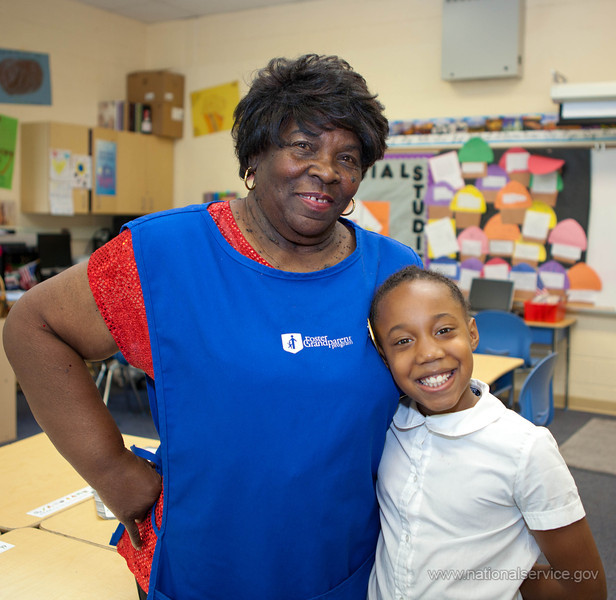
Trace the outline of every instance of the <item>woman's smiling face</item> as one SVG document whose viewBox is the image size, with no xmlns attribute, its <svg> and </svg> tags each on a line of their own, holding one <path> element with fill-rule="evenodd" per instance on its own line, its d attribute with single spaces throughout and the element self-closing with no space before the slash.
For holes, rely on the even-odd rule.
<svg viewBox="0 0 616 600">
<path fill-rule="evenodd" d="M 443 283 L 426 280 L 403 281 L 383 297 L 380 303 L 375 325 L 378 340 L 389 368 L 397 384 L 406 395 L 417 402 L 425 415 L 460 411 L 472 407 L 477 400 L 469 386 L 473 368 L 473 352 L 479 340 L 476 324 L 473 318 L 467 319 L 465 311 Z"/>
<path fill-rule="evenodd" d="M 293 121 L 282 132 L 282 147 L 274 145 L 254 159 L 255 187 L 253 195 L 275 230 L 287 240 L 299 244 L 317 243 L 331 234 L 338 218 L 348 205 L 358 188 L 362 178 L 361 161 L 361 144 L 354 132 L 338 128 L 305 133 Z"/>
</svg>

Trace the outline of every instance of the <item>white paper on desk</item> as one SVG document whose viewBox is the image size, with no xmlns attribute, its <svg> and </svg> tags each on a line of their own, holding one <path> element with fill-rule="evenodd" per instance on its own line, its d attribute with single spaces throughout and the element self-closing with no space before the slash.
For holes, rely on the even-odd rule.
<svg viewBox="0 0 616 600">
<path fill-rule="evenodd" d="M 73 505 L 92 497 L 92 487 L 87 486 L 61 498 L 52 501 L 33 510 L 27 512 L 27 514 L 37 517 L 45 517 Z"/>
<path fill-rule="evenodd" d="M 515 245 L 513 257 L 518 260 L 525 261 L 538 262 L 539 260 L 541 247 L 537 244 L 527 243 L 521 242 L 517 242 Z"/>
<path fill-rule="evenodd" d="M 484 277 L 489 279 L 509 280 L 509 268 L 508 264 L 498 264 L 490 265 L 486 264 L 484 267 Z"/>
<path fill-rule="evenodd" d="M 15 547 L 13 545 L 6 542 L 0 542 L 0 553 L 2 553 Z"/>
<path fill-rule="evenodd" d="M 550 214 L 531 210 L 527 210 L 525 213 L 522 231 L 523 236 L 527 238 L 538 239 L 546 239 L 549 230 Z"/>
<path fill-rule="evenodd" d="M 428 162 L 431 174 L 435 183 L 445 182 L 452 186 L 455 190 L 464 187 L 464 182 L 459 161 L 457 151 L 452 151 L 429 158 Z"/>
<path fill-rule="evenodd" d="M 63 181 L 49 180 L 49 191 L 50 211 L 52 215 L 61 215 L 72 216 L 74 211 L 71 181 Z"/>
<path fill-rule="evenodd" d="M 473 240 L 465 239 L 461 243 L 460 253 L 465 256 L 480 257 L 482 254 L 482 245 L 481 241 L 477 240 Z"/>
<path fill-rule="evenodd" d="M 578 247 L 565 244 L 553 244 L 551 250 L 553 256 L 571 260 L 573 262 L 578 261 L 581 257 L 582 250 Z"/>
<path fill-rule="evenodd" d="M 537 288 L 537 272 L 521 272 L 511 271 L 510 275 L 510 279 L 514 281 L 514 289 L 520 291 L 530 291 L 534 292 Z"/>
<path fill-rule="evenodd" d="M 443 218 L 429 223 L 425 226 L 425 230 L 428 241 L 430 245 L 433 257 L 437 258 L 450 255 L 458 252 L 459 248 L 454 228 L 453 229 L 451 219 L 447 218 Z"/>
<path fill-rule="evenodd" d="M 537 175 L 533 175 L 531 190 L 533 192 L 551 194 L 557 192 L 558 180 L 558 172 L 552 172 L 547 174 Z"/>
<path fill-rule="evenodd" d="M 542 282 L 545 287 L 552 289 L 564 289 L 565 285 L 565 274 L 563 273 L 548 271 L 540 271 L 540 277 Z"/>
</svg>

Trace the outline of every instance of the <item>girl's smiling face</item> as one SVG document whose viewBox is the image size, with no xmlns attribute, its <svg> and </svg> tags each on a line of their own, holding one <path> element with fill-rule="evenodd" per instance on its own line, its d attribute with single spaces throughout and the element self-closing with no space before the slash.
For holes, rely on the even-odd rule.
<svg viewBox="0 0 616 600">
<path fill-rule="evenodd" d="M 425 415 L 460 411 L 473 407 L 477 400 L 469 385 L 473 367 L 473 352 L 477 346 L 479 337 L 474 318 L 467 317 L 466 312 L 443 283 L 423 279 L 404 281 L 390 291 L 381 299 L 375 324 L 376 335 L 386 362 L 398 386 L 410 398 L 416 401 Z"/>
</svg>

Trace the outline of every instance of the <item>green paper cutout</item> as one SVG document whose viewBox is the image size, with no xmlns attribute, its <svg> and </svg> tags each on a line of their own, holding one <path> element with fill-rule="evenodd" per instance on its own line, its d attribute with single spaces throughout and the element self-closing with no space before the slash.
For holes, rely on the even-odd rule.
<svg viewBox="0 0 616 600">
<path fill-rule="evenodd" d="M 0 115 L 0 188 L 8 189 L 12 189 L 12 179 L 15 161 L 15 155 L 17 136 L 17 131 L 18 121 L 16 119 L 2 115 Z"/>
<path fill-rule="evenodd" d="M 460 162 L 480 162 L 489 163 L 493 162 L 494 158 L 493 152 L 489 145 L 482 138 L 474 137 L 468 140 L 460 149 L 458 152 L 458 157 Z"/>
</svg>

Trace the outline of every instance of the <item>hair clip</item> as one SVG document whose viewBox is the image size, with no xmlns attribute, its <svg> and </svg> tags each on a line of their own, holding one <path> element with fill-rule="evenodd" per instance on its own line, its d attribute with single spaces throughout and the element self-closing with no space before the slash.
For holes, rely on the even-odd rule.
<svg viewBox="0 0 616 600">
<path fill-rule="evenodd" d="M 367 326 L 369 333 L 370 338 L 373 344 L 378 351 L 379 349 L 375 335 L 370 322 L 370 320 L 368 317 L 367 322 Z"/>
</svg>

